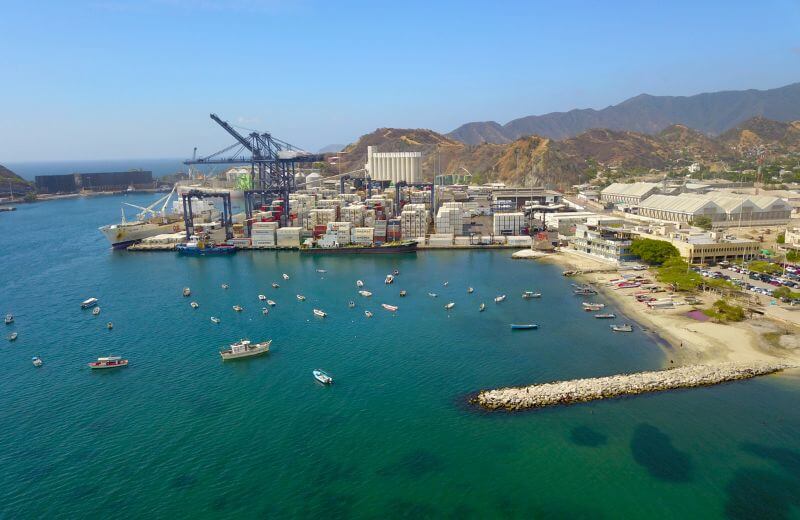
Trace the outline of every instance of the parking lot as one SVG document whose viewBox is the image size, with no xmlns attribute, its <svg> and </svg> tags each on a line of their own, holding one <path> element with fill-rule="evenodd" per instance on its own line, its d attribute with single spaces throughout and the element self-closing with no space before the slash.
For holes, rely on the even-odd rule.
<svg viewBox="0 0 800 520">
<path fill-rule="evenodd" d="M 785 274 L 775 275 L 768 275 L 752 272 L 740 266 L 734 266 L 718 265 L 707 269 L 695 268 L 694 270 L 705 277 L 710 277 L 727 280 L 749 292 L 764 297 L 771 297 L 774 290 L 781 286 L 785 286 L 794 291 L 800 290 L 800 275 L 794 267 L 787 268 Z"/>
</svg>

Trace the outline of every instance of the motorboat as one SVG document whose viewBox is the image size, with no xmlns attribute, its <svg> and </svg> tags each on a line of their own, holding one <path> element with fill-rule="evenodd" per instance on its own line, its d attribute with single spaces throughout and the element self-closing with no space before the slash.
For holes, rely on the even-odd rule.
<svg viewBox="0 0 800 520">
<path fill-rule="evenodd" d="M 373 315 L 373 313 L 367 310 L 365 310 L 364 313 L 367 318 L 371 318 Z"/>
<path fill-rule="evenodd" d="M 510 327 L 513 330 L 528 330 L 537 329 L 539 325 L 535 324 L 511 324 Z"/>
<path fill-rule="evenodd" d="M 585 311 L 595 311 L 602 310 L 605 306 L 605 304 L 599 303 L 590 303 L 584 302 L 583 301 L 582 306 Z"/>
<path fill-rule="evenodd" d="M 234 311 L 239 312 L 243 311 L 243 307 L 239 305 L 235 305 L 232 307 Z"/>
<path fill-rule="evenodd" d="M 530 291 L 525 291 L 522 295 L 523 300 L 524 299 L 528 299 L 539 298 L 541 297 L 541 293 L 537 293 Z"/>
<path fill-rule="evenodd" d="M 261 294 L 259 294 L 258 297 L 259 300 L 262 301 L 266 301 L 267 297 L 265 295 Z"/>
<path fill-rule="evenodd" d="M 385 284 L 392 284 L 394 280 L 394 276 L 390 274 L 386 276 L 385 280 Z"/>
<path fill-rule="evenodd" d="M 243 339 L 238 342 L 231 344 L 229 348 L 225 350 L 221 350 L 220 354 L 223 360 L 236 359 L 260 355 L 268 352 L 271 344 L 271 340 L 259 343 L 253 343 L 249 340 Z"/>
<path fill-rule="evenodd" d="M 92 369 L 99 369 L 116 368 L 128 366 L 128 360 L 122 358 L 118 356 L 110 356 L 108 357 L 101 357 L 97 359 L 97 361 L 88 363 L 88 366 Z"/>
<path fill-rule="evenodd" d="M 262 315 L 266 315 L 265 316 L 269 314 L 269 310 L 268 307 L 263 307 L 262 310 Z"/>
<path fill-rule="evenodd" d="M 319 273 L 327 273 L 327 270 L 323 269 L 316 269 L 316 272 Z"/>
<path fill-rule="evenodd" d="M 443 283 L 443 287 L 446 287 L 450 284 L 448 283 L 450 282 L 446 281 L 444 282 Z"/>
<path fill-rule="evenodd" d="M 13 315 L 9 313 L 10 314 L 6 314 L 4 321 L 6 325 L 8 325 L 14 322 L 14 317 Z"/>
<path fill-rule="evenodd" d="M 86 300 L 85 300 L 81 303 L 81 307 L 82 309 L 86 309 L 94 306 L 98 304 L 98 299 L 93 297 Z"/>
<path fill-rule="evenodd" d="M 194 309 L 200 308 L 198 303 L 193 301 L 193 302 L 190 303 L 190 306 Z"/>
<path fill-rule="evenodd" d="M 407 295 L 407 291 L 405 290 L 401 290 L 399 294 L 400 297 L 405 297 Z"/>
<path fill-rule="evenodd" d="M 595 314 L 594 317 L 598 319 L 611 319 L 616 318 L 616 315 L 612 313 L 604 313 L 600 314 Z"/>
<path fill-rule="evenodd" d="M 8 341 L 14 341 L 17 339 L 18 335 L 18 333 L 16 332 L 11 332 L 8 337 Z"/>
<path fill-rule="evenodd" d="M 273 289 L 274 288 L 276 289 L 280 287 L 281 286 L 277 283 L 273 282 L 271 285 Z"/>
<path fill-rule="evenodd" d="M 92 310 L 92 314 L 95 316 L 99 315 L 101 311 L 100 307 L 96 307 Z"/>
<path fill-rule="evenodd" d="M 479 308 L 479 312 L 483 312 L 485 309 L 486 308 L 485 303 L 481 303 Z"/>
<path fill-rule="evenodd" d="M 275 306 L 276 304 L 277 303 L 272 300 L 269 299 L 266 301 L 267 305 L 271 306 Z"/>
<path fill-rule="evenodd" d="M 283 272 L 282 277 L 284 280 L 289 280 L 289 275 L 285 273 L 284 274 Z"/>
<path fill-rule="evenodd" d="M 628 324 L 624 324 L 620 325 L 611 325 L 610 327 L 612 331 L 617 332 L 630 332 L 634 331 L 632 325 Z"/>
<path fill-rule="evenodd" d="M 505 300 L 507 296 L 504 294 L 502 295 L 500 295 L 494 298 L 494 302 L 497 303 L 499 303 Z"/>
<path fill-rule="evenodd" d="M 360 288 L 364 286 L 364 282 L 361 280 L 357 280 L 356 282 L 356 286 Z"/>
<path fill-rule="evenodd" d="M 328 385 L 333 383 L 333 378 L 329 375 L 323 371 L 319 369 L 312 370 L 312 373 L 314 378 L 319 382 L 323 384 Z"/>
<path fill-rule="evenodd" d="M 368 291 L 364 290 L 358 291 L 358 293 L 364 297 L 368 297 L 372 296 L 372 293 Z"/>
<path fill-rule="evenodd" d="M 106 326 L 108 330 L 112 330 L 114 326 L 112 322 L 107 322 Z"/>
<path fill-rule="evenodd" d="M 449 302 L 443 307 L 447 310 L 448 310 L 452 309 L 455 305 L 455 303 L 453 302 Z"/>
<path fill-rule="evenodd" d="M 215 317 L 212 316 L 210 319 L 213 323 L 218 324 L 219 324 L 221 320 L 219 318 Z"/>
<path fill-rule="evenodd" d="M 327 313 L 319 309 L 313 309 L 313 314 L 318 317 L 323 317 L 323 318 L 327 316 Z"/>
<path fill-rule="evenodd" d="M 433 298 L 436 298 L 437 296 L 437 294 L 435 293 L 429 292 L 428 295 Z"/>
<path fill-rule="evenodd" d="M 182 293 L 184 297 L 189 297 L 191 294 L 191 290 L 189 287 L 185 287 Z"/>
<path fill-rule="evenodd" d="M 582 286 L 584 287 L 579 287 L 573 290 L 574 295 L 592 295 L 597 294 L 596 290 L 592 288 L 587 286 Z"/>
<path fill-rule="evenodd" d="M 230 285 L 226 283 L 224 283 L 220 285 L 223 290 L 225 290 L 229 289 Z"/>
<path fill-rule="evenodd" d="M 355 302 L 351 300 L 351 301 L 348 302 L 348 307 L 350 308 L 354 308 L 355 306 Z"/>
<path fill-rule="evenodd" d="M 306 299 L 305 295 L 297 294 L 296 297 L 298 301 L 305 301 Z"/>
<path fill-rule="evenodd" d="M 32 362 L 33 366 L 37 367 L 41 367 L 43 365 L 43 361 L 38 356 L 34 356 L 33 358 L 32 356 Z"/>
<path fill-rule="evenodd" d="M 389 311 L 394 312 L 398 310 L 398 307 L 396 306 L 391 305 L 387 304 L 386 305 L 385 303 L 380 305 L 385 309 Z"/>
<path fill-rule="evenodd" d="M 469 286 L 467 290 L 468 294 L 472 294 L 474 292 L 474 288 Z"/>
</svg>

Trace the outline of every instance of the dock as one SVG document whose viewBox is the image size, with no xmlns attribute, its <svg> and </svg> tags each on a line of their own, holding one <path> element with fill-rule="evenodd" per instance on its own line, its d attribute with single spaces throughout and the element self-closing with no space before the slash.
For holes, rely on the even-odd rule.
<svg viewBox="0 0 800 520">
<path fill-rule="evenodd" d="M 522 387 L 512 387 L 481 391 L 469 402 L 489 410 L 503 410 L 514 411 L 570 404 L 679 389 L 709 386 L 771 374 L 795 367 L 789 364 L 761 362 L 759 363 L 727 363 L 712 365 L 690 365 L 664 370 L 553 382 Z"/>
</svg>

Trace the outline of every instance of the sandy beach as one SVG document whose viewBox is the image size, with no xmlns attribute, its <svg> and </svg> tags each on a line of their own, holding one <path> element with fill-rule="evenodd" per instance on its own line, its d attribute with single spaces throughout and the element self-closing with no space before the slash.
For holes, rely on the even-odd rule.
<svg viewBox="0 0 800 520">
<path fill-rule="evenodd" d="M 567 270 L 583 271 L 575 280 L 590 283 L 605 296 L 614 300 L 629 318 L 637 322 L 641 327 L 663 339 L 661 343 L 665 352 L 665 366 L 671 366 L 698 363 L 780 361 L 800 365 L 800 342 L 795 330 L 788 329 L 787 325 L 763 318 L 752 318 L 739 323 L 725 324 L 696 320 L 685 315 L 694 308 L 707 308 L 718 298 L 713 294 L 697 294 L 700 303 L 695 305 L 684 304 L 672 309 L 652 309 L 643 303 L 637 302 L 633 295 L 642 289 L 621 289 L 609 282 L 620 277 L 620 273 L 633 273 L 634 271 L 622 269 L 612 263 L 592 258 L 566 249 L 546 256 L 539 257 L 534 261 L 555 263 Z M 655 295 L 660 298 L 674 296 L 675 301 L 682 302 L 687 293 L 674 293 L 666 292 Z M 650 271 L 639 271 L 644 275 L 655 282 L 654 272 Z"/>
</svg>

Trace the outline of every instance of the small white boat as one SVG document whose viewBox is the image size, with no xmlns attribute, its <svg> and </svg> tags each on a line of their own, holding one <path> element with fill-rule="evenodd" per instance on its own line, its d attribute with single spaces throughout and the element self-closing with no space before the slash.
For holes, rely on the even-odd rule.
<svg viewBox="0 0 800 520">
<path fill-rule="evenodd" d="M 235 305 L 232 307 L 234 311 L 239 312 L 243 311 L 243 307 L 239 305 Z"/>
<path fill-rule="evenodd" d="M 481 303 L 479 308 L 479 312 L 483 312 L 485 309 L 486 308 L 485 303 Z"/>
<path fill-rule="evenodd" d="M 266 301 L 267 299 L 268 298 L 264 295 L 259 293 L 258 298 L 261 301 Z"/>
<path fill-rule="evenodd" d="M 269 299 L 266 301 L 267 305 L 271 306 L 275 306 L 276 304 L 277 303 L 272 300 Z"/>
<path fill-rule="evenodd" d="M 447 310 L 448 310 L 452 309 L 455 305 L 455 303 L 453 302 L 449 302 L 443 307 Z"/>
<path fill-rule="evenodd" d="M 623 324 L 621 325 L 611 325 L 610 327 L 612 331 L 617 332 L 632 332 L 633 330 L 632 325 L 628 324 Z"/>
<path fill-rule="evenodd" d="M 499 303 L 505 300 L 507 296 L 504 294 L 502 295 L 500 295 L 494 298 L 494 302 L 497 303 Z"/>
<path fill-rule="evenodd" d="M 390 274 L 386 276 L 385 280 L 385 284 L 392 284 L 394 280 L 394 276 Z"/>
<path fill-rule="evenodd" d="M 81 308 L 84 309 L 89 308 L 94 306 L 98 304 L 98 299 L 96 298 L 89 298 L 81 303 Z"/>
<path fill-rule="evenodd" d="M 585 311 L 598 311 L 604 308 L 606 304 L 598 303 L 590 303 L 584 302 L 583 301 L 582 306 Z"/>
<path fill-rule="evenodd" d="M 407 291 L 405 290 L 401 290 L 399 294 L 401 298 L 402 297 L 405 297 L 407 295 Z"/>
<path fill-rule="evenodd" d="M 371 318 L 373 315 L 373 313 L 367 310 L 365 310 L 364 313 L 366 317 L 367 318 Z"/>
<path fill-rule="evenodd" d="M 92 312 L 93 315 L 95 316 L 99 315 L 101 310 L 100 307 L 95 307 Z"/>
<path fill-rule="evenodd" d="M 182 293 L 184 297 L 187 297 L 191 295 L 191 291 L 189 287 L 185 287 Z"/>
<path fill-rule="evenodd" d="M 314 378 L 319 382 L 326 385 L 333 383 L 333 378 L 323 371 L 318 369 L 312 371 Z"/>
<path fill-rule="evenodd" d="M 17 339 L 18 335 L 18 333 L 16 332 L 12 332 L 8 337 L 8 341 L 14 341 Z"/>
<path fill-rule="evenodd" d="M 275 288 L 276 289 L 280 287 L 281 286 L 277 283 L 272 282 L 274 283 L 271 284 L 272 288 Z"/>
<path fill-rule="evenodd" d="M 282 277 L 284 280 L 289 280 L 289 275 L 285 273 L 284 274 L 283 272 Z"/>
<path fill-rule="evenodd" d="M 200 308 L 198 303 L 193 301 L 193 302 L 190 303 L 190 306 L 194 309 Z"/>
<path fill-rule="evenodd" d="M 362 287 L 364 286 L 364 282 L 361 280 L 357 280 L 356 283 L 357 287 L 361 288 Z"/>
<path fill-rule="evenodd" d="M 387 304 L 386 305 L 385 303 L 380 305 L 385 309 L 389 311 L 394 312 L 398 310 L 398 307 L 396 306 L 391 305 Z"/>
<path fill-rule="evenodd" d="M 429 292 L 428 295 L 433 298 L 435 298 L 438 296 L 436 295 L 438 294 Z"/>
<path fill-rule="evenodd" d="M 364 297 L 371 297 L 372 295 L 372 293 L 368 291 L 364 290 L 358 291 L 358 293 Z"/>
<path fill-rule="evenodd" d="M 444 283 L 443 281 L 443 286 L 446 287 L 450 284 L 448 283 L 450 282 L 446 281 Z"/>
<path fill-rule="evenodd" d="M 467 290 L 468 294 L 470 294 L 474 292 L 474 288 L 469 286 Z"/>
<path fill-rule="evenodd" d="M 10 313 L 8 314 L 6 314 L 4 321 L 6 325 L 13 323 L 14 319 L 14 316 Z"/>
<path fill-rule="evenodd" d="M 221 286 L 222 289 L 226 290 L 230 287 L 229 284 L 225 283 L 224 282 Z"/>
<path fill-rule="evenodd" d="M 541 293 L 537 293 L 530 291 L 525 291 L 522 295 L 523 300 L 524 299 L 528 299 L 539 298 L 542 296 Z"/>
<path fill-rule="evenodd" d="M 616 315 L 612 313 L 607 313 L 603 314 L 595 314 L 594 317 L 598 319 L 611 319 L 616 318 Z"/>
<path fill-rule="evenodd" d="M 262 310 L 262 315 L 266 315 L 265 316 L 269 314 L 269 310 L 268 307 L 263 307 Z"/>
<path fill-rule="evenodd" d="M 210 319 L 213 323 L 218 324 L 219 324 L 221 320 L 219 318 L 215 317 L 212 316 Z"/>
<path fill-rule="evenodd" d="M 351 300 L 351 301 L 348 302 L 348 307 L 350 308 L 354 308 L 355 306 L 355 302 Z"/>
<path fill-rule="evenodd" d="M 319 273 L 327 273 L 327 270 L 321 269 L 316 269 L 316 272 Z"/>
<path fill-rule="evenodd" d="M 296 297 L 298 301 L 305 301 L 306 299 L 305 295 L 297 294 Z"/>
<path fill-rule="evenodd" d="M 43 365 L 43 361 L 37 356 L 35 356 L 32 358 L 32 362 L 33 366 L 37 367 L 41 367 Z"/>
<path fill-rule="evenodd" d="M 319 317 L 323 317 L 323 318 L 327 316 L 327 313 L 319 309 L 313 309 L 313 312 L 315 316 Z"/>
<path fill-rule="evenodd" d="M 114 326 L 112 322 L 107 322 L 107 324 L 106 325 L 108 330 L 112 330 Z"/>
<path fill-rule="evenodd" d="M 230 345 L 229 349 L 220 351 L 220 354 L 223 360 L 242 358 L 260 355 L 268 352 L 271 344 L 272 339 L 265 342 L 252 344 L 249 340 L 244 339 Z"/>
</svg>

